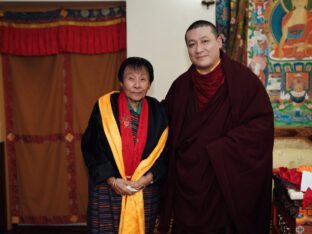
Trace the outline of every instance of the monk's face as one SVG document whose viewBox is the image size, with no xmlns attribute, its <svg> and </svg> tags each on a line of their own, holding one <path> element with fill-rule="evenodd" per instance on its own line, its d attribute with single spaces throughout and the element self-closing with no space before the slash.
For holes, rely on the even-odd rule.
<svg viewBox="0 0 312 234">
<path fill-rule="evenodd" d="M 130 67 L 126 67 L 124 71 L 123 80 L 123 81 L 120 85 L 125 93 L 130 103 L 133 107 L 137 107 L 137 106 L 141 100 L 145 97 L 150 85 L 149 73 L 145 67 L 138 67 L 134 69 L 134 68 Z"/>
<path fill-rule="evenodd" d="M 217 36 L 211 32 L 211 28 L 208 26 L 203 26 L 191 30 L 186 33 L 186 40 L 188 51 L 189 57 L 192 62 L 201 73 L 205 74 L 209 72 L 211 67 L 212 69 L 220 59 L 220 49 L 222 46 L 222 40 L 220 36 Z"/>
</svg>

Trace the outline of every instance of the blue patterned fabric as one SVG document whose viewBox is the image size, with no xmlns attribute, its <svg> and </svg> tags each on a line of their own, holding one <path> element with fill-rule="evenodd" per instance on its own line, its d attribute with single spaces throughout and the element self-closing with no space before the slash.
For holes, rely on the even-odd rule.
<svg viewBox="0 0 312 234">
<path fill-rule="evenodd" d="M 106 182 L 102 182 L 101 184 L 94 186 L 90 180 L 89 183 L 89 196 L 87 226 L 87 234 L 118 234 L 119 222 L 120 218 L 121 204 L 122 197 L 114 192 Z M 156 218 L 158 211 L 159 207 L 160 191 L 160 186 L 156 184 L 151 185 L 146 187 L 143 191 L 144 200 L 145 222 L 145 234 L 152 234 L 154 233 Z"/>
<path fill-rule="evenodd" d="M 216 25 L 217 29 L 223 40 L 223 50 L 226 51 L 226 47 L 228 36 L 229 38 L 229 34 L 230 18 L 229 20 L 230 14 L 230 1 L 228 0 L 217 0 L 216 3 Z"/>
<path fill-rule="evenodd" d="M 140 115 L 132 109 L 130 109 L 131 118 L 132 134 L 134 143 L 136 143 L 137 139 L 137 135 L 139 120 Z"/>
<path fill-rule="evenodd" d="M 63 9 L 65 10 L 60 9 L 43 12 L 17 12 L 5 11 L 3 17 L 0 17 L 5 20 L 18 21 L 45 21 L 43 22 L 51 21 L 66 17 L 66 19 L 77 20 L 85 19 L 95 20 L 93 19 L 99 20 L 107 18 L 116 17 L 125 14 L 125 8 L 122 6 L 118 7 L 111 8 L 95 9 Z M 64 11 L 67 14 L 62 15 Z"/>
</svg>

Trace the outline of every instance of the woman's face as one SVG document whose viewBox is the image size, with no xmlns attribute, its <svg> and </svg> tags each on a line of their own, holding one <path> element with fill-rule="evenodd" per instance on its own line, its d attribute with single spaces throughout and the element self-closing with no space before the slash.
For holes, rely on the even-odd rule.
<svg viewBox="0 0 312 234">
<path fill-rule="evenodd" d="M 128 99 L 130 103 L 134 108 L 138 106 L 139 102 L 145 97 L 150 85 L 149 73 L 145 67 L 140 67 L 135 69 L 131 67 L 126 67 L 124 71 L 123 78 L 123 82 L 121 83 L 120 84 Z"/>
</svg>

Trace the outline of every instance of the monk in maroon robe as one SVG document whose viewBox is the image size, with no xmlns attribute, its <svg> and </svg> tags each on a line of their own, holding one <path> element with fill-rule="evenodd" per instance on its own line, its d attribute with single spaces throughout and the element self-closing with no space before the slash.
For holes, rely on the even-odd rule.
<svg viewBox="0 0 312 234">
<path fill-rule="evenodd" d="M 168 112 L 170 131 L 169 135 L 170 147 L 170 160 L 168 177 L 164 190 L 159 229 L 159 233 L 168 233 L 170 223 L 173 219 L 173 234 L 222 234 L 265 234 L 269 233 L 271 199 L 272 167 L 272 155 L 274 136 L 273 111 L 266 91 L 258 77 L 251 72 L 247 67 L 230 59 L 221 51 L 222 41 L 214 25 L 207 21 L 197 21 L 188 28 L 185 37 L 189 55 L 192 65 L 187 71 L 175 80 L 163 102 Z"/>
</svg>

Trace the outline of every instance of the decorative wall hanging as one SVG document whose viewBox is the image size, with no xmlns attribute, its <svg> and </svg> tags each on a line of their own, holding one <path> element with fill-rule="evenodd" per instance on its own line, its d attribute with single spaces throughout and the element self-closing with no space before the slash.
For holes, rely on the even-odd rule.
<svg viewBox="0 0 312 234">
<path fill-rule="evenodd" d="M 248 44 L 248 65 L 259 77 L 269 94 L 274 112 L 274 117 L 277 136 L 288 136 L 307 137 L 312 141 L 312 34 L 312 0 L 278 0 L 268 1 L 254 0 L 249 2 Z"/>
</svg>

